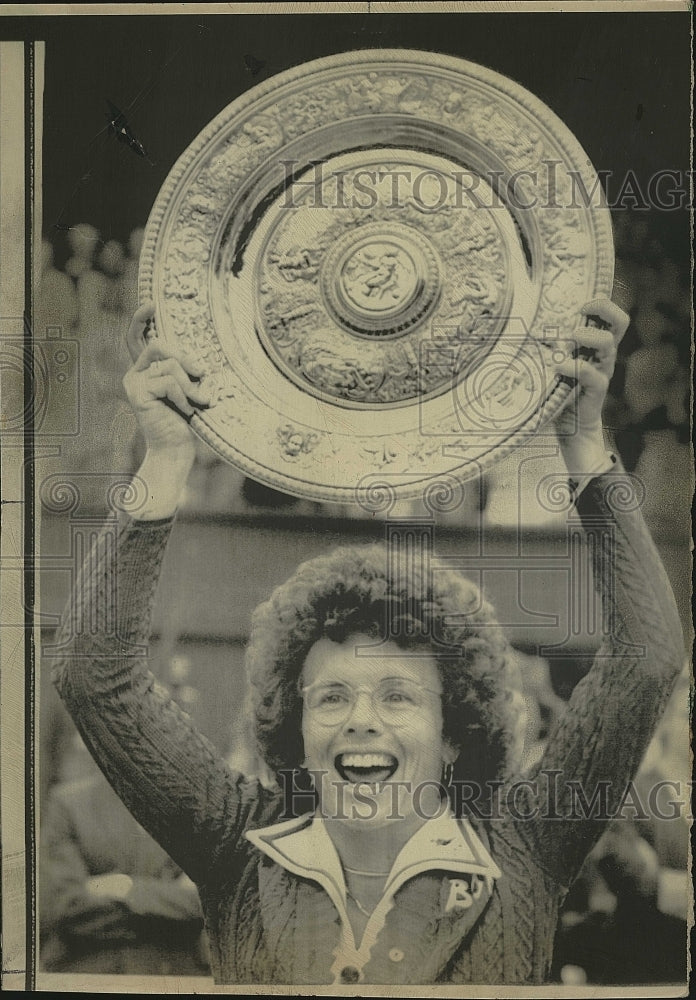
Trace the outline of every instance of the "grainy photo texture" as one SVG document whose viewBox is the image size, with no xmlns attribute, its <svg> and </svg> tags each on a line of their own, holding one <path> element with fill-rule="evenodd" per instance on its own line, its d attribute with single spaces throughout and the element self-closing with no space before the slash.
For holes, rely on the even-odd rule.
<svg viewBox="0 0 696 1000">
<path fill-rule="evenodd" d="M 685 995 L 690 921 L 690 412 L 690 13 L 675 4 L 658 11 L 501 12 L 476 3 L 443 13 L 370 4 L 356 13 L 129 13 L 2 18 L 0 117 L 11 138 L 3 154 L 3 252 L 24 260 L 5 272 L 2 336 L 4 460 L 15 473 L 2 504 L 24 552 L 21 596 L 1 624 L 25 631 L 25 652 L 3 686 L 3 715 L 18 700 L 2 750 L 24 739 L 24 814 L 6 828 L 4 982 L 10 989 L 362 993 L 533 986 L 558 992 L 634 986 Z M 5 533 L 3 571 L 22 570 Z"/>
</svg>

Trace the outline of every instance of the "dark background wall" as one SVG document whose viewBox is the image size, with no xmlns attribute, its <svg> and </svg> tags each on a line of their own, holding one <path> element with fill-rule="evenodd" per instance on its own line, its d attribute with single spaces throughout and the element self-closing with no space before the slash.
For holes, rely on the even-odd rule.
<svg viewBox="0 0 696 1000">
<path fill-rule="evenodd" d="M 631 168 L 644 186 L 654 171 L 689 168 L 690 15 L 673 13 L 559 14 L 279 15 L 75 16 L 0 20 L 0 38 L 36 37 L 47 41 L 44 134 L 44 215 L 46 236 L 55 237 L 55 227 L 90 221 L 105 239 L 125 240 L 133 227 L 144 223 L 161 184 L 180 153 L 212 117 L 243 91 L 290 66 L 335 52 L 368 47 L 411 47 L 448 53 L 482 63 L 522 83 L 558 113 L 583 144 L 596 167 L 613 171 L 613 184 Z M 107 98 L 124 110 L 155 165 L 139 158 L 104 132 Z M 684 211 L 659 213 L 663 241 L 689 256 L 688 214 Z M 60 266 L 66 248 L 56 245 L 56 262 Z"/>
</svg>

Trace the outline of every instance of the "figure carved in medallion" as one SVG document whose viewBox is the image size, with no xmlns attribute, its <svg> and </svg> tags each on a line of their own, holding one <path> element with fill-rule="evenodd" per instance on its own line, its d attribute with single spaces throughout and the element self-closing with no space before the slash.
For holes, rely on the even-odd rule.
<svg viewBox="0 0 696 1000">
<path fill-rule="evenodd" d="M 359 304 L 366 299 L 368 307 L 376 301 L 381 303 L 385 298 L 395 302 L 405 297 L 412 288 L 414 276 L 414 267 L 407 254 L 392 244 L 374 243 L 361 248 L 346 262 L 342 276 L 343 284 L 348 295 Z"/>
</svg>

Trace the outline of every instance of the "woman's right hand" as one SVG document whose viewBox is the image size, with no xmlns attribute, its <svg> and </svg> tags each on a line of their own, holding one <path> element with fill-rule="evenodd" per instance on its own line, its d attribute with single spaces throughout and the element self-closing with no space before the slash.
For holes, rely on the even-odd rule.
<svg viewBox="0 0 696 1000">
<path fill-rule="evenodd" d="M 198 384 L 204 370 L 180 352 L 161 342 L 156 338 L 146 344 L 145 337 L 148 325 L 154 316 L 154 306 L 149 302 L 136 310 L 128 334 L 128 346 L 134 354 L 141 344 L 145 344 L 123 379 L 124 390 L 135 414 L 147 447 L 146 457 L 138 474 L 147 487 L 148 499 L 145 508 L 137 514 L 142 520 L 169 516 L 176 508 L 178 499 L 195 457 L 194 438 L 188 423 L 197 408 L 205 408 L 210 405 L 209 393 Z"/>
<path fill-rule="evenodd" d="M 156 338 L 146 344 L 123 379 L 124 388 L 146 442 L 148 450 L 189 453 L 193 456 L 194 444 L 188 421 L 196 411 L 195 405 L 206 408 L 210 403 L 209 395 L 198 383 L 204 371 L 197 364 Z M 154 305 L 148 302 L 138 309 L 134 315 L 128 334 L 128 346 L 145 342 L 143 335 L 154 316 Z"/>
</svg>

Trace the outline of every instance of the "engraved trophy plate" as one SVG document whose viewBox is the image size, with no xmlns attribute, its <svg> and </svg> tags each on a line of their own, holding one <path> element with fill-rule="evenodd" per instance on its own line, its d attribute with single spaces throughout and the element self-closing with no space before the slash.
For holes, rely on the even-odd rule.
<svg viewBox="0 0 696 1000">
<path fill-rule="evenodd" d="M 597 177 L 583 149 L 559 119 L 525 89 L 499 74 L 460 59 L 411 50 L 366 50 L 321 59 L 280 74 L 235 100 L 204 129 L 175 164 L 150 214 L 141 258 L 140 297 L 156 302 L 159 335 L 195 355 L 207 370 L 204 383 L 214 390 L 213 406 L 193 418 L 192 427 L 217 452 L 252 477 L 276 489 L 317 500 L 352 501 L 384 482 L 399 497 L 418 496 L 433 478 L 469 479 L 527 439 L 564 405 L 572 391 L 553 374 L 559 347 L 574 335 L 579 308 L 590 298 L 612 292 L 613 246 L 609 212 L 582 195 L 597 190 Z"/>
</svg>

